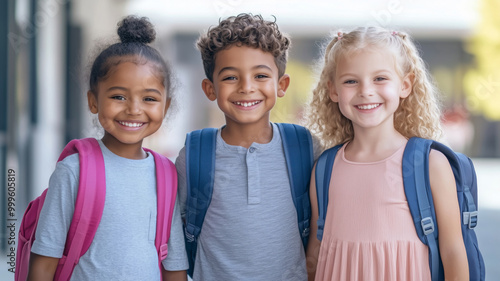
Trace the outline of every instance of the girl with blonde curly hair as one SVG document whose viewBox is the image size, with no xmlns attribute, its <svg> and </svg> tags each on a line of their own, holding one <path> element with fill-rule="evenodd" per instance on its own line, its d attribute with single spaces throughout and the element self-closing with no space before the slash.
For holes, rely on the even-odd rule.
<svg viewBox="0 0 500 281">
<path fill-rule="evenodd" d="M 316 188 L 314 176 L 312 177 L 310 191 L 312 209 L 311 230 L 307 251 L 309 280 L 431 280 L 427 246 L 420 241 L 415 229 L 405 195 L 402 176 L 402 156 L 408 139 L 415 136 L 423 138 L 438 139 L 441 133 L 440 114 L 436 90 L 414 43 L 407 34 L 376 27 L 362 27 L 347 33 L 340 32 L 327 46 L 324 53 L 324 63 L 319 80 L 306 114 L 311 131 L 317 134 L 327 147 L 343 144 L 336 156 L 331 174 L 328 196 L 333 203 L 328 205 L 321 242 L 317 237 L 318 203 Z M 432 150 L 429 157 L 430 181 L 439 229 L 439 246 L 445 275 L 448 280 L 467 280 L 468 268 L 466 252 L 461 233 L 461 222 L 454 177 L 449 162 L 441 152 Z"/>
</svg>

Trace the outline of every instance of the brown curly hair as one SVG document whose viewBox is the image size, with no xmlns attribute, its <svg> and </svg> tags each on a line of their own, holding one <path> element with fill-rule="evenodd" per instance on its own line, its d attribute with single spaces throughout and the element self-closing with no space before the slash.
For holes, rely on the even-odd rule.
<svg viewBox="0 0 500 281">
<path fill-rule="evenodd" d="M 320 76 L 309 104 L 306 109 L 307 127 L 320 138 L 325 147 L 329 147 L 352 140 L 354 136 L 352 122 L 341 114 L 338 104 L 332 101 L 329 96 L 328 81 L 333 82 L 337 68 L 338 61 L 343 57 L 347 57 L 355 52 L 367 48 L 382 48 L 393 52 L 396 63 L 396 69 L 401 78 L 410 73 L 414 75 L 413 87 L 409 96 L 404 99 L 400 99 L 399 107 L 394 114 L 394 126 L 397 131 L 407 138 L 415 136 L 432 139 L 440 139 L 442 132 L 440 121 L 441 111 L 438 96 L 438 92 L 414 43 L 407 33 L 399 32 L 393 32 L 380 27 L 361 27 L 347 33 L 341 33 L 333 38 L 326 47 L 324 51 L 324 59 L 319 67 L 320 71 Z"/>
<path fill-rule="evenodd" d="M 232 46 L 247 46 L 260 49 L 265 52 L 271 53 L 274 57 L 275 62 L 278 68 L 279 78 L 285 73 L 288 52 L 291 42 L 287 35 L 280 32 L 275 21 L 265 21 L 262 16 L 243 13 L 236 16 L 233 16 L 219 22 L 218 26 L 210 28 L 206 35 L 201 35 L 196 44 L 201 54 L 205 73 L 207 78 L 213 82 L 213 72 L 215 68 L 215 60 L 218 52 L 227 49 Z"/>
</svg>

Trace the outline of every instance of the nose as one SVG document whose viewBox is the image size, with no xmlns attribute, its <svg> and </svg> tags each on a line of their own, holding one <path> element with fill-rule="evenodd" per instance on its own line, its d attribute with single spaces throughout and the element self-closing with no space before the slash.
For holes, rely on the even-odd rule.
<svg viewBox="0 0 500 281">
<path fill-rule="evenodd" d="M 368 96 L 372 96 L 374 93 L 374 89 L 370 82 L 360 82 L 359 91 L 359 95 L 363 97 Z"/>
<path fill-rule="evenodd" d="M 243 94 L 248 94 L 254 92 L 254 85 L 253 80 L 249 77 L 245 77 L 247 78 L 241 78 L 240 83 L 239 92 Z"/>
<path fill-rule="evenodd" d="M 132 115 L 137 115 L 141 113 L 142 111 L 141 101 L 136 99 L 129 99 L 128 103 L 127 104 L 126 113 Z"/>
</svg>

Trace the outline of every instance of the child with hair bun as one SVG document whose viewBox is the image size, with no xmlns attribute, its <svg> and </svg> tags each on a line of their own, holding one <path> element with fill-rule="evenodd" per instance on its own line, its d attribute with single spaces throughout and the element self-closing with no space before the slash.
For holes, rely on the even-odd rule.
<svg viewBox="0 0 500 281">
<path fill-rule="evenodd" d="M 158 51 L 149 45 L 155 38 L 155 30 L 147 18 L 128 16 L 119 23 L 118 32 L 121 41 L 106 48 L 96 58 L 92 66 L 87 96 L 89 109 L 98 119 L 104 130 L 104 137 L 98 141 L 104 159 L 106 180 L 106 194 L 101 220 L 88 251 L 83 254 L 74 269 L 70 280 L 187 280 L 186 270 L 188 266 L 180 215 L 176 204 L 173 210 L 170 237 L 168 241 L 168 254 L 159 267 L 159 260 L 155 242 L 157 214 L 157 187 L 153 155 L 142 147 L 143 140 L 158 130 L 163 122 L 172 98 L 172 86 L 170 69 Z M 64 250 L 68 231 L 73 216 L 79 181 L 79 154 L 73 154 L 58 163 L 50 179 L 48 191 L 40 216 L 31 255 L 28 280 L 53 280 L 55 272 Z"/>
<path fill-rule="evenodd" d="M 329 200 L 322 241 L 317 239 L 318 203 L 316 184 L 314 175 L 311 180 L 310 192 L 312 213 L 310 234 L 307 252 L 309 280 L 431 280 L 427 247 L 419 240 L 404 192 L 402 173 L 402 155 L 409 138 L 416 136 L 422 138 L 437 139 L 441 132 L 437 93 L 431 82 L 423 61 L 420 57 L 414 43 L 407 34 L 376 27 L 364 27 L 345 33 L 339 33 L 326 47 L 321 75 L 309 106 L 307 116 L 310 130 L 318 135 L 327 147 L 343 144 L 336 156 L 331 173 L 328 195 Z M 461 230 L 461 221 L 454 176 L 447 158 L 440 152 L 432 150 L 429 157 L 430 182 L 439 230 L 439 247 L 446 280 L 468 280 L 468 262 Z"/>
</svg>

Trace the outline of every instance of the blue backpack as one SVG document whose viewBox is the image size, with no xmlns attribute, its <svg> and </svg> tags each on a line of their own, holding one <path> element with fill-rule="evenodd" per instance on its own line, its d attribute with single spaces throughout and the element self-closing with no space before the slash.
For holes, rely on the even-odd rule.
<svg viewBox="0 0 500 281">
<path fill-rule="evenodd" d="M 204 219 L 211 199 L 214 186 L 215 156 L 217 129 L 213 128 L 206 128 L 188 133 L 186 140 L 186 173 L 187 191 L 186 210 L 185 233 L 186 247 L 189 263 L 188 274 L 192 277 L 197 247 L 197 239 L 201 231 Z M 292 124 L 277 123 L 281 135 L 290 182 L 293 201 L 296 209 L 299 229 L 304 249 L 307 244 L 309 233 L 311 209 L 310 211 L 309 186 L 310 178 L 313 165 L 313 153 L 311 136 L 308 130 L 304 127 Z"/>
<path fill-rule="evenodd" d="M 446 146 L 436 141 L 414 137 L 407 142 L 403 156 L 402 169 L 405 194 L 417 233 L 421 241 L 429 247 L 429 262 L 432 281 L 444 280 L 444 272 L 438 248 L 438 230 L 433 202 L 430 188 L 428 158 L 431 148 L 440 151 L 447 157 L 455 177 L 459 205 L 462 215 L 462 232 L 469 265 L 470 280 L 485 281 L 485 265 L 479 249 L 476 235 L 474 229 L 477 224 L 477 179 L 472 161 L 466 156 L 460 153 L 456 153 Z M 319 214 L 317 238 L 322 239 L 328 203 L 328 190 L 335 156 L 342 145 L 338 145 L 327 150 L 318 158 L 315 175 Z"/>
</svg>

